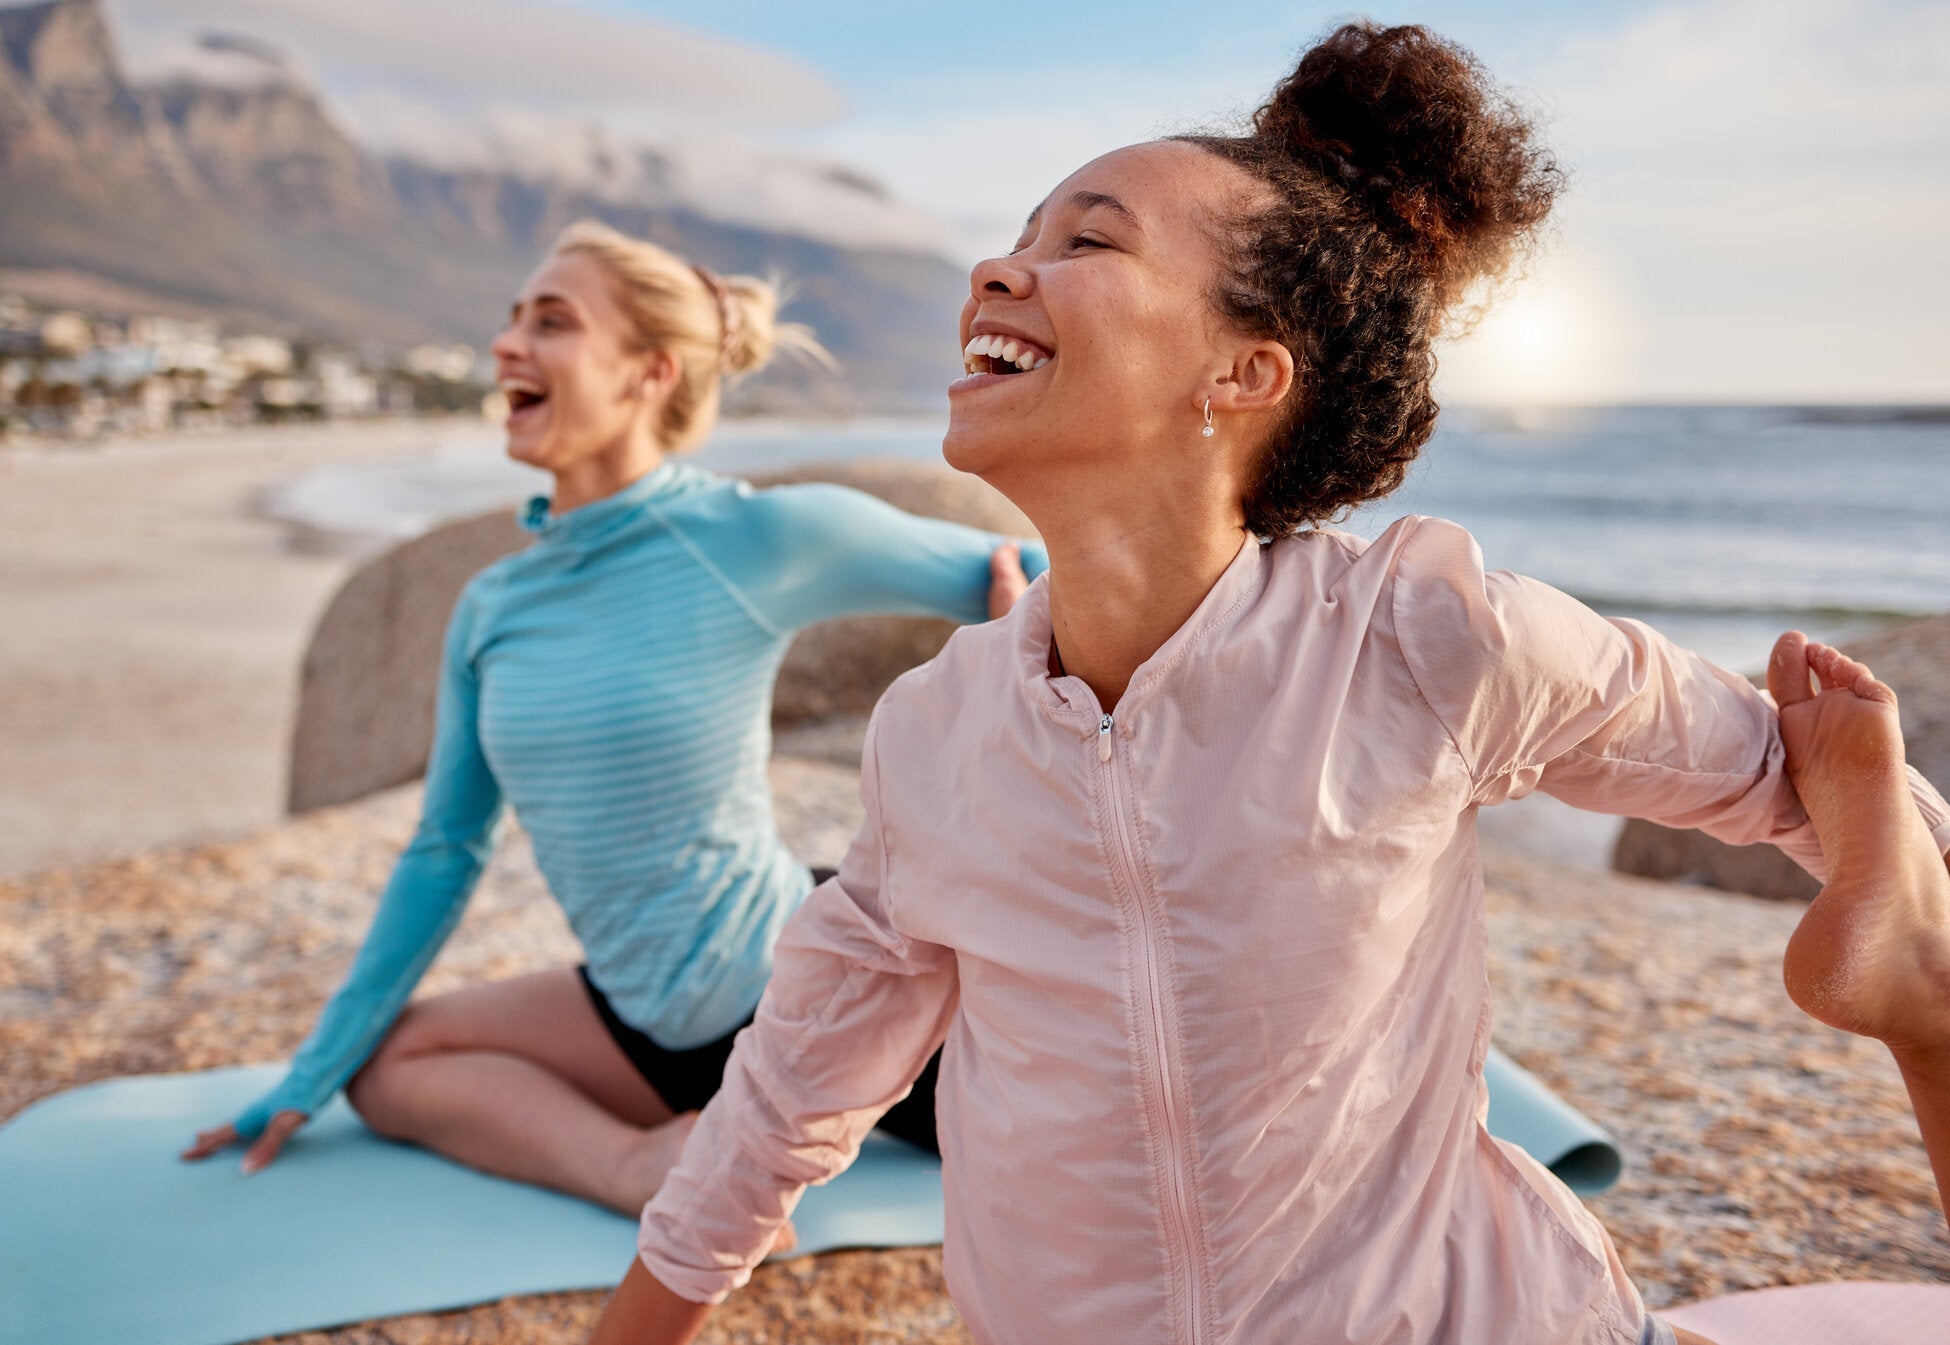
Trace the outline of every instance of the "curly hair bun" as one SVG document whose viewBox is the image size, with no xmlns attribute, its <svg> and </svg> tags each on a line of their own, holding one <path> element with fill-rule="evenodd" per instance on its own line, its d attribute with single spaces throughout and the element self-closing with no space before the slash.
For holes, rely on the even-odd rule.
<svg viewBox="0 0 1950 1345">
<path fill-rule="evenodd" d="M 1467 51 L 1418 25 L 1384 27 L 1365 21 L 1343 25 L 1307 52 L 1254 116 L 1254 137 L 1264 149 L 1320 169 L 1371 210 L 1379 225 L 1422 257 L 1444 306 L 1474 279 L 1501 273 L 1534 226 L 1546 216 L 1562 177 L 1550 153 L 1534 143 L 1529 122 Z"/>
</svg>

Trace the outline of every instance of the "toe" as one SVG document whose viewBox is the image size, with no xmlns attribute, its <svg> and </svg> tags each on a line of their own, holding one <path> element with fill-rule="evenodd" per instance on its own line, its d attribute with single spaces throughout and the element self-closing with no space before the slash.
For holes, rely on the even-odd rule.
<svg viewBox="0 0 1950 1345">
<path fill-rule="evenodd" d="M 1853 693 L 1862 698 L 1893 706 L 1897 703 L 1896 695 L 1892 688 L 1874 677 L 1865 667 L 1852 685 Z"/>
<path fill-rule="evenodd" d="M 1777 706 L 1783 708 L 1806 701 L 1814 695 L 1809 677 L 1810 647 L 1804 634 L 1791 629 L 1778 639 L 1769 662 L 1767 672 L 1768 688 Z"/>
</svg>

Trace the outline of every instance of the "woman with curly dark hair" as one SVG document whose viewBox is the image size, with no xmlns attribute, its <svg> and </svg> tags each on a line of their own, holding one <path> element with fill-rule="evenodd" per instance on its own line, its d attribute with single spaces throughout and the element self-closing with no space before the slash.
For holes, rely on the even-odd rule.
<svg viewBox="0 0 1950 1345">
<path fill-rule="evenodd" d="M 1013 498 L 1046 538 L 1052 565 L 1005 620 L 959 632 L 936 661 L 898 681 L 878 706 L 862 769 L 866 823 L 840 870 L 790 922 L 761 1008 L 670 1178 L 644 1211 L 639 1254 L 597 1338 L 682 1341 L 750 1270 L 804 1185 L 836 1173 L 938 1045 L 948 1287 L 980 1341 L 1635 1345 L 1674 1337 L 1646 1312 L 1601 1226 L 1545 1169 L 1483 1128 L 1489 1011 L 1476 810 L 1542 788 L 1576 804 L 1778 845 L 1819 867 L 1821 848 L 1794 786 L 1775 708 L 1751 688 L 1631 621 L 1606 621 L 1544 585 L 1485 568 L 1468 534 L 1436 519 L 1407 518 L 1371 544 L 1325 526 L 1342 510 L 1391 491 L 1433 428 L 1433 340 L 1474 284 L 1500 274 L 1548 212 L 1558 173 L 1470 56 L 1422 29 L 1354 24 L 1307 53 L 1242 136 L 1190 136 L 1131 146 L 1085 164 L 1033 210 L 1014 251 L 976 265 L 960 329 L 969 374 L 951 386 L 946 458 Z M 1934 864 L 1950 836 L 1950 809 L 1881 745 L 1873 816 Z M 1821 935 L 1801 971 L 1837 1005 L 1916 981 Z M 1892 925 L 1950 951 L 1928 865 L 1911 865 Z M 1779 667 L 1806 699 L 1810 655 L 1790 639 Z M 1796 768 L 1835 778 L 1818 742 Z"/>
</svg>

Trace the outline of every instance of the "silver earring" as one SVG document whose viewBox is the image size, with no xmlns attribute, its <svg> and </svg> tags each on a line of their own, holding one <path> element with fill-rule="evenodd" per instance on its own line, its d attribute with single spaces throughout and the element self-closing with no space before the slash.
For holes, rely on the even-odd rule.
<svg viewBox="0 0 1950 1345">
<path fill-rule="evenodd" d="M 1204 422 L 1201 431 L 1202 437 L 1211 438 L 1215 433 L 1211 408 L 1211 400 L 1209 396 L 1205 399 L 1204 410 Z"/>
</svg>

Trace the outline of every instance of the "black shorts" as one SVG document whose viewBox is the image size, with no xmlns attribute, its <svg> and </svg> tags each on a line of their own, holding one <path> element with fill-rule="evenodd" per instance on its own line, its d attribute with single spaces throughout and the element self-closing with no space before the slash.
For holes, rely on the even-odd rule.
<svg viewBox="0 0 1950 1345">
<path fill-rule="evenodd" d="M 667 1106 L 676 1112 L 700 1110 L 719 1090 L 735 1037 L 751 1019 L 718 1039 L 697 1047 L 680 1050 L 666 1049 L 618 1016 L 603 992 L 591 980 L 586 965 L 577 969 L 598 1015 L 614 1041 Z M 939 1151 L 934 1105 L 939 1063 L 939 1051 L 928 1062 L 909 1094 L 882 1117 L 877 1128 L 938 1155 Z M 813 870 L 816 882 L 832 876 L 832 870 Z"/>
</svg>

